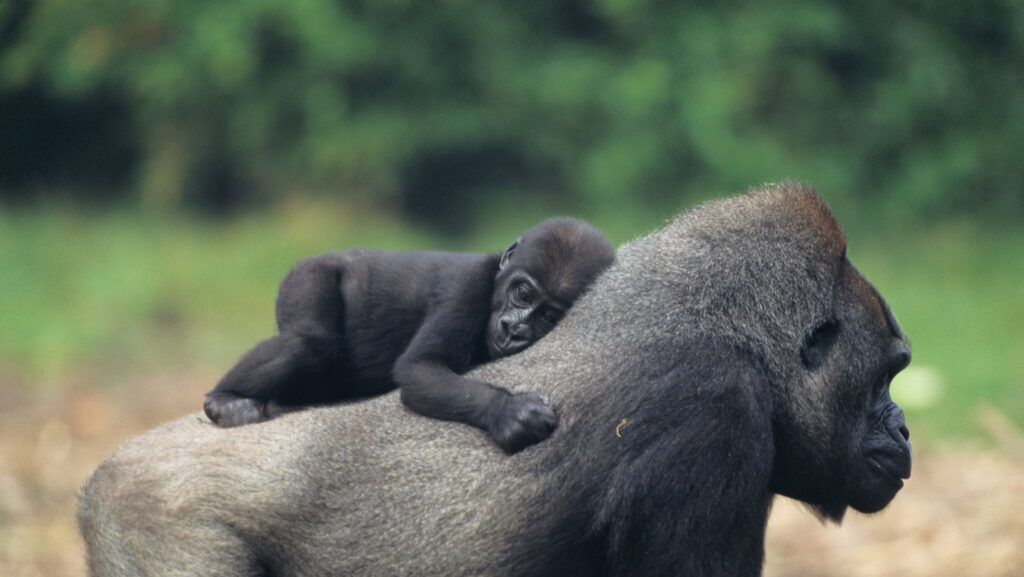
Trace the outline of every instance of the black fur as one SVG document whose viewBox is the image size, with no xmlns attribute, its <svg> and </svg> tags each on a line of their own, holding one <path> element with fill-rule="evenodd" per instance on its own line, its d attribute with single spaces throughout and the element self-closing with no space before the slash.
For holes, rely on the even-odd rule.
<svg viewBox="0 0 1024 577">
<path fill-rule="evenodd" d="M 547 333 L 588 286 L 614 259 L 614 252 L 603 235 L 584 223 L 570 219 L 552 219 L 532 229 L 503 254 L 469 254 L 430 252 L 387 252 L 356 249 L 309 258 L 295 266 L 283 281 L 278 294 L 276 312 L 279 334 L 258 344 L 237 363 L 207 396 L 203 408 L 213 422 L 228 427 L 262 421 L 299 408 L 379 395 L 400 386 L 404 403 L 415 412 L 432 418 L 461 422 L 486 430 L 509 453 L 547 438 L 558 422 L 545 398 L 529 392 L 513 395 L 486 382 L 459 376 L 479 363 L 523 350 Z"/>
</svg>

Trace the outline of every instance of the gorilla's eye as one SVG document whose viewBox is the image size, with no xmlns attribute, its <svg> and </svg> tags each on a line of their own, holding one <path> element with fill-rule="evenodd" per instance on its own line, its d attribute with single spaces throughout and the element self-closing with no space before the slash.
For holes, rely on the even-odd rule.
<svg viewBox="0 0 1024 577">
<path fill-rule="evenodd" d="M 558 321 L 558 314 L 552 309 L 545 309 L 541 314 L 541 318 L 544 322 L 548 324 L 553 325 Z"/>
<path fill-rule="evenodd" d="M 532 299 L 532 293 L 529 286 L 525 283 L 521 283 L 516 286 L 514 294 L 519 301 L 524 304 L 529 304 Z"/>
<path fill-rule="evenodd" d="M 805 367 L 812 370 L 818 368 L 824 361 L 827 357 L 838 336 L 839 328 L 839 323 L 834 320 L 829 320 L 817 326 L 806 338 L 801 351 L 801 359 Z"/>
</svg>

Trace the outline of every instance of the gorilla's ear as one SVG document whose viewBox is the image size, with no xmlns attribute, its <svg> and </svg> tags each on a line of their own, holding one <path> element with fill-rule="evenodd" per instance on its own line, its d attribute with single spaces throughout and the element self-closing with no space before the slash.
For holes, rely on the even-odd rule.
<svg viewBox="0 0 1024 577">
<path fill-rule="evenodd" d="M 816 369 L 824 362 L 837 339 L 839 331 L 839 323 L 835 320 L 828 320 L 817 326 L 806 338 L 800 352 L 802 361 L 805 367 L 810 370 Z"/>
<path fill-rule="evenodd" d="M 504 269 L 507 265 L 513 253 L 518 246 L 521 241 L 522 241 L 522 237 L 520 237 L 507 249 L 504 252 L 501 256 L 499 264 L 499 270 Z"/>
</svg>

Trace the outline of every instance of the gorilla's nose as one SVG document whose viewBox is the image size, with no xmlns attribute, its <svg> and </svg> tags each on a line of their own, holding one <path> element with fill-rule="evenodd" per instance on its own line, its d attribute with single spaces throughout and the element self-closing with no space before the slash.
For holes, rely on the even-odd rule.
<svg viewBox="0 0 1024 577">
<path fill-rule="evenodd" d="M 910 438 L 910 431 L 906 424 L 904 411 L 898 406 L 893 403 L 885 417 L 884 427 L 892 439 L 898 444 L 908 443 Z"/>
<path fill-rule="evenodd" d="M 526 323 L 512 319 L 502 318 L 499 322 L 500 330 L 508 339 L 510 344 L 527 345 L 532 339 L 532 328 Z"/>
<path fill-rule="evenodd" d="M 529 341 L 532 337 L 532 329 L 525 323 L 520 322 L 512 327 L 510 334 L 514 340 L 520 340 Z"/>
<path fill-rule="evenodd" d="M 910 432 L 908 427 L 904 424 L 899 427 L 899 432 L 903 437 L 905 440 L 909 441 L 910 437 Z"/>
</svg>

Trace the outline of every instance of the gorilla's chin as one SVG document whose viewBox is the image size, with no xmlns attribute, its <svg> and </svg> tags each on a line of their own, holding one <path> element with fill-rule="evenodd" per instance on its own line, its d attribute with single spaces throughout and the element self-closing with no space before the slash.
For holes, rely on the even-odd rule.
<svg viewBox="0 0 1024 577">
<path fill-rule="evenodd" d="M 890 503 L 903 486 L 903 480 L 880 467 L 874 466 L 869 462 L 864 468 L 848 497 L 849 501 L 849 506 L 859 512 L 868 514 L 880 511 Z"/>
<path fill-rule="evenodd" d="M 903 480 L 887 470 L 872 463 L 870 458 L 865 460 L 849 479 L 849 483 L 844 497 L 833 500 L 822 501 L 809 499 L 804 500 L 811 510 L 824 521 L 830 521 L 840 525 L 848 508 L 864 514 L 872 514 L 881 511 L 892 501 L 903 486 Z"/>
<path fill-rule="evenodd" d="M 526 346 L 513 346 L 508 339 L 500 340 L 496 337 L 489 335 L 486 340 L 489 353 L 491 360 L 497 360 L 514 354 L 526 348 Z"/>
</svg>

